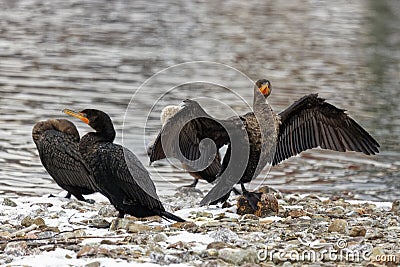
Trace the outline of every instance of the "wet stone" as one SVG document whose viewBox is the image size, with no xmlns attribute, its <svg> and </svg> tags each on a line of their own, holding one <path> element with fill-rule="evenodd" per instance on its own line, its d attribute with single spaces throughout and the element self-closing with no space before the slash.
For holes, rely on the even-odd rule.
<svg viewBox="0 0 400 267">
<path fill-rule="evenodd" d="M 267 186 L 263 186 L 259 188 L 258 187 L 257 192 L 259 192 L 265 194 L 271 194 L 276 195 L 274 196 L 278 199 L 283 199 L 283 194 L 278 190 L 274 188 Z"/>
<path fill-rule="evenodd" d="M 297 218 L 305 216 L 308 216 L 309 215 L 305 210 L 301 209 L 296 209 L 292 210 L 288 210 L 285 214 L 287 216 L 289 216 L 293 218 Z"/>
<path fill-rule="evenodd" d="M 221 214 L 217 214 L 214 218 L 216 220 L 220 220 L 226 218 L 230 218 L 228 217 L 227 217 L 225 213 L 219 213 Z"/>
<path fill-rule="evenodd" d="M 238 219 L 237 218 L 227 217 L 225 218 L 220 219 L 221 222 L 226 222 L 230 223 L 229 222 L 233 223 L 237 223 L 238 221 Z"/>
<path fill-rule="evenodd" d="M 7 244 L 4 250 L 4 253 L 11 256 L 23 256 L 28 254 L 28 246 L 26 242 L 24 241 L 20 241 L 18 242 L 11 242 Z"/>
<path fill-rule="evenodd" d="M 294 204 L 298 202 L 299 200 L 300 202 L 301 197 L 297 194 L 288 194 L 290 195 L 285 195 L 283 199 L 289 204 Z"/>
<path fill-rule="evenodd" d="M 36 218 L 35 217 L 32 221 L 32 224 L 36 224 L 38 226 L 45 226 L 45 222 L 43 218 L 39 217 Z"/>
<path fill-rule="evenodd" d="M 158 233 L 154 235 L 153 240 L 155 242 L 163 242 L 167 240 L 167 235 L 164 233 Z"/>
<path fill-rule="evenodd" d="M 207 245 L 207 249 L 212 249 L 219 250 L 223 248 L 236 248 L 232 245 L 224 242 L 216 241 L 214 242 L 212 242 Z"/>
<path fill-rule="evenodd" d="M 238 239 L 234 241 L 234 244 L 236 247 L 245 248 L 249 247 L 249 245 L 248 241 L 247 241 L 243 239 Z"/>
<path fill-rule="evenodd" d="M 394 201 L 393 201 L 391 209 L 392 212 L 397 215 L 400 215 L 400 200 L 396 200 Z"/>
<path fill-rule="evenodd" d="M 260 218 L 255 215 L 251 214 L 246 214 L 242 216 L 241 216 L 239 220 L 240 222 L 245 221 L 250 221 L 254 220 L 258 221 L 259 219 Z"/>
<path fill-rule="evenodd" d="M 240 265 L 238 266 L 248 263 L 258 263 L 258 259 L 257 252 L 254 248 L 244 249 L 238 249 L 224 248 L 220 250 L 219 249 L 218 257 L 223 260 L 227 262 L 236 265 Z"/>
<path fill-rule="evenodd" d="M 55 236 L 59 231 L 57 228 L 57 231 L 51 231 L 47 230 L 42 232 L 37 233 L 37 238 L 51 238 Z"/>
<path fill-rule="evenodd" d="M 138 224 L 130 224 L 126 230 L 130 233 L 133 233 L 146 232 L 152 229 L 150 228 L 152 227 L 146 226 L 148 225 Z"/>
<path fill-rule="evenodd" d="M 96 261 L 89 263 L 83 266 L 86 267 L 100 267 L 100 265 L 101 265 L 99 261 Z"/>
<path fill-rule="evenodd" d="M 213 218 L 213 214 L 208 212 L 202 211 L 198 211 L 200 212 L 196 212 L 195 217 L 198 218 L 204 217 L 205 218 Z"/>
<path fill-rule="evenodd" d="M 110 229 L 115 231 L 116 230 L 123 229 L 128 231 L 126 232 L 133 233 L 146 232 L 152 229 L 150 228 L 152 227 L 142 224 L 136 223 L 134 218 L 116 218 L 118 219 L 114 219 L 111 223 Z"/>
<path fill-rule="evenodd" d="M 259 217 L 255 216 L 257 215 L 249 214 L 245 214 L 238 220 L 240 223 L 241 224 L 249 225 L 253 226 L 257 226 L 259 223 Z"/>
<path fill-rule="evenodd" d="M 10 232 L 6 231 L 0 231 L 0 237 L 4 238 L 2 239 L 7 239 L 11 236 Z"/>
<path fill-rule="evenodd" d="M 88 224 L 89 227 L 98 228 L 108 228 L 110 227 L 110 223 L 106 220 L 103 218 L 93 218 L 85 221 L 84 222 Z"/>
<path fill-rule="evenodd" d="M 265 217 L 273 215 L 276 215 L 279 210 L 279 206 L 278 201 L 275 195 L 273 194 L 262 194 L 260 200 L 257 204 L 257 210 L 254 210 L 250 205 L 246 198 L 247 197 L 241 196 L 237 199 L 237 214 L 241 215 L 248 214 L 253 214 L 259 217 Z"/>
<path fill-rule="evenodd" d="M 275 195 L 273 194 L 262 194 L 260 201 L 257 204 L 258 208 L 256 212 L 254 213 L 259 217 L 264 217 L 269 216 L 275 214 L 279 211 L 279 206 L 278 201 Z"/>
<path fill-rule="evenodd" d="M 126 242 L 131 244 L 142 245 L 144 246 L 152 243 L 149 236 L 147 235 L 143 235 L 133 234 L 135 235 L 128 236 L 124 238 L 123 242 Z"/>
<path fill-rule="evenodd" d="M 16 207 L 17 205 L 14 201 L 9 198 L 4 198 L 3 203 L 3 205 L 12 207 Z"/>
<path fill-rule="evenodd" d="M 86 232 L 82 229 L 78 229 L 80 230 L 76 230 L 71 232 L 67 232 L 60 235 L 60 237 L 64 239 L 64 240 L 75 239 L 80 237 L 84 237 L 86 236 Z"/>
<path fill-rule="evenodd" d="M 334 206 L 336 207 L 328 208 L 326 211 L 327 214 L 332 216 L 333 217 L 340 217 L 344 215 L 346 211 L 346 209 L 344 207 L 340 206 Z"/>
<path fill-rule="evenodd" d="M 198 228 L 198 226 L 193 222 L 188 221 L 184 222 L 176 222 L 171 225 L 171 227 L 174 227 L 179 229 L 188 230 L 188 231 L 190 230 L 194 231 L 193 230 Z"/>
<path fill-rule="evenodd" d="M 199 267 L 231 267 L 232 265 L 223 261 L 224 260 L 218 259 L 210 259 L 206 261 L 199 265 Z"/>
<path fill-rule="evenodd" d="M 29 206 L 33 207 L 32 206 L 36 205 L 40 207 L 49 208 L 47 207 L 51 207 L 54 205 L 51 203 L 35 203 Z"/>
<path fill-rule="evenodd" d="M 215 241 L 226 242 L 233 242 L 238 239 L 238 235 L 234 232 L 229 229 L 225 228 L 221 228 L 217 230 L 210 233 L 210 237 L 214 238 Z"/>
<path fill-rule="evenodd" d="M 336 220 L 332 221 L 328 228 L 328 232 L 335 232 L 343 234 L 346 234 L 348 231 L 348 224 L 346 220 L 342 219 L 334 219 Z"/>
<path fill-rule="evenodd" d="M 74 200 L 69 201 L 67 204 L 61 205 L 62 208 L 67 209 L 72 209 L 81 210 L 83 207 L 83 202 L 73 199 Z"/>
<path fill-rule="evenodd" d="M 99 217 L 100 216 L 107 217 L 116 217 L 118 215 L 118 211 L 111 205 L 108 205 L 101 207 L 98 212 Z"/>
<path fill-rule="evenodd" d="M 162 265 L 178 264 L 182 261 L 178 257 L 170 255 L 166 255 L 161 253 L 153 252 L 151 252 L 149 256 L 152 263 L 154 263 Z"/>
<path fill-rule="evenodd" d="M 179 242 L 176 242 L 172 244 L 168 245 L 167 249 L 172 249 L 170 248 L 181 250 L 186 250 L 190 249 L 190 248 L 187 243 L 182 241 L 177 241 Z"/>
<path fill-rule="evenodd" d="M 22 219 L 20 224 L 22 225 L 20 226 L 24 226 L 27 227 L 31 225 L 32 225 L 32 218 L 29 216 L 27 216 Z"/>
<path fill-rule="evenodd" d="M 359 226 L 354 226 L 350 231 L 349 236 L 354 237 L 360 236 L 364 236 L 366 235 L 366 231 L 365 227 Z"/>
<path fill-rule="evenodd" d="M 115 257 L 111 251 L 103 247 L 85 245 L 78 251 L 76 256 L 77 258 L 86 257 L 96 256 L 97 257 L 102 256 L 113 257 L 113 256 Z"/>
</svg>

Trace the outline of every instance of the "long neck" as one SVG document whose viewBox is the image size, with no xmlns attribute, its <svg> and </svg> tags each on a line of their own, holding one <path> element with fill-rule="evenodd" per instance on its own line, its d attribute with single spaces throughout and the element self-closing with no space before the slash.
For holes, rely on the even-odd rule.
<svg viewBox="0 0 400 267">
<path fill-rule="evenodd" d="M 115 130 L 112 124 L 111 124 L 106 127 L 102 128 L 104 129 L 98 130 L 94 133 L 95 137 L 98 142 L 113 142 L 115 138 L 116 134 Z"/>
<path fill-rule="evenodd" d="M 267 162 L 272 163 L 273 157 L 275 150 L 277 136 L 279 124 L 277 117 L 273 111 L 271 107 L 267 102 L 266 97 L 255 87 L 254 91 L 253 108 L 254 113 L 258 121 L 263 142 L 261 156 L 262 162 L 259 163 L 263 168 Z"/>
<path fill-rule="evenodd" d="M 97 143 L 101 143 L 108 142 L 112 143 L 114 141 L 116 133 L 113 127 L 114 126 L 103 129 L 102 131 L 90 132 L 83 136 L 79 144 L 79 150 L 81 154 L 85 154 L 89 152 L 90 148 L 94 146 Z"/>
<path fill-rule="evenodd" d="M 254 86 L 253 104 L 253 110 L 255 113 L 259 113 L 263 111 L 267 105 L 265 96 L 261 93 L 257 86 Z"/>
</svg>

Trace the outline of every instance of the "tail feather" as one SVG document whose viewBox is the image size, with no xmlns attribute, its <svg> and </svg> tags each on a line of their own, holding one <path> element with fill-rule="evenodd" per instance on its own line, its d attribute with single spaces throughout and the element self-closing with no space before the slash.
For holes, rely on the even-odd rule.
<svg viewBox="0 0 400 267">
<path fill-rule="evenodd" d="M 222 203 L 226 202 L 229 199 L 231 192 L 234 190 L 230 191 L 225 195 L 218 199 L 209 203 L 211 205 L 217 205 L 218 203 Z"/>
<path fill-rule="evenodd" d="M 232 192 L 233 185 L 227 185 L 223 182 L 218 182 L 208 193 L 200 202 L 200 206 L 208 205 L 212 203 L 217 203 L 222 201 L 220 200 L 227 200 L 229 197 L 231 190 Z M 228 196 L 227 198 L 225 197 Z"/>
<path fill-rule="evenodd" d="M 165 211 L 161 211 L 160 214 L 161 217 L 165 219 L 168 219 L 173 220 L 179 222 L 185 222 L 185 220 L 169 212 Z"/>
</svg>

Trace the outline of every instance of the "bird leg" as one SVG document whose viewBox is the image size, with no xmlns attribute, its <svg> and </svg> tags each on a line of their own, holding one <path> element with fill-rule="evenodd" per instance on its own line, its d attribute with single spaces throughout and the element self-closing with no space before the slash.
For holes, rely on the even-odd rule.
<svg viewBox="0 0 400 267">
<path fill-rule="evenodd" d="M 233 186 L 232 191 L 233 192 L 237 195 L 241 195 L 241 192 L 235 188 Z"/>
<path fill-rule="evenodd" d="M 198 179 L 195 178 L 191 184 L 182 186 L 183 187 L 191 188 L 195 188 L 198 183 Z"/>
<path fill-rule="evenodd" d="M 241 183 L 242 192 L 243 196 L 245 196 L 249 203 L 252 208 L 256 211 L 258 207 L 257 205 L 260 200 L 262 193 L 250 192 L 246 189 L 245 188 L 243 183 Z"/>
</svg>

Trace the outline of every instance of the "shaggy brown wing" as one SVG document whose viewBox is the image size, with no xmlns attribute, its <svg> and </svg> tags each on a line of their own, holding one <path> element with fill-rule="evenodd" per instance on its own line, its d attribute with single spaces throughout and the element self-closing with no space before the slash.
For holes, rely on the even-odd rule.
<svg viewBox="0 0 400 267">
<path fill-rule="evenodd" d="M 89 192 L 96 192 L 97 190 L 94 180 L 91 175 L 90 171 L 86 164 L 83 160 L 78 150 L 78 145 L 69 135 L 52 130 L 43 133 L 43 138 L 37 146 L 42 163 L 48 172 L 61 187 L 80 187 L 85 189 Z"/>
<path fill-rule="evenodd" d="M 204 152 L 207 156 L 208 149 L 212 147 L 208 145 L 201 147 L 201 141 L 204 139 L 211 139 L 214 143 L 217 149 L 217 150 L 229 142 L 229 138 L 228 134 L 220 120 L 216 120 L 206 113 L 196 101 L 190 100 L 185 100 L 181 110 L 168 120 L 159 133 L 154 143 L 150 156 L 150 162 L 152 162 L 165 158 L 167 154 L 178 159 L 182 162 L 184 162 L 183 156 L 189 160 L 198 160 L 201 156 L 200 150 L 204 148 Z M 202 157 L 206 160 L 210 160 L 208 157 Z M 168 149 L 168 153 L 165 153 L 165 149 Z M 217 163 L 214 166 L 219 167 Z"/>
<path fill-rule="evenodd" d="M 278 142 L 274 159 L 273 166 L 288 158 L 308 149 L 319 147 L 342 152 L 347 151 L 353 151 L 362 152 L 367 155 L 379 153 L 378 149 L 379 145 L 375 139 L 354 120 L 347 115 L 343 109 L 340 109 L 326 102 L 316 94 L 311 94 L 301 98 L 279 114 L 281 118 L 281 124 L 279 130 Z"/>
</svg>

